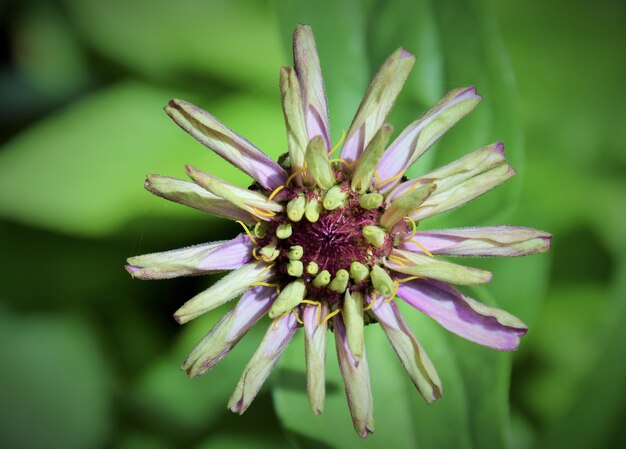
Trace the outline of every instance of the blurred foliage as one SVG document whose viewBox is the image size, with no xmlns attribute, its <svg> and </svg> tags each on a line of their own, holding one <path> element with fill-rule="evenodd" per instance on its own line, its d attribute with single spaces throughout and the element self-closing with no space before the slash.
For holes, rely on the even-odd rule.
<svg viewBox="0 0 626 449">
<path fill-rule="evenodd" d="M 626 8 L 623 2 L 454 0 L 449 2 L 358 0 L 308 2 L 236 0 L 178 1 L 13 0 L 0 3 L 0 233 L 3 251 L 0 274 L 0 442 L 10 448 L 306 448 L 399 447 L 448 448 L 611 448 L 625 445 L 620 425 L 626 418 L 626 175 L 625 93 L 622 83 L 626 76 Z M 240 231 L 233 225 L 151 196 L 141 188 L 146 172 L 182 177 L 184 164 L 193 163 L 244 187 L 246 177 L 179 130 L 161 110 L 170 98 L 185 98 L 205 108 L 274 157 L 284 151 L 286 142 L 277 86 L 279 65 L 289 64 L 291 32 L 297 22 L 313 25 L 329 97 L 333 141 L 346 129 L 375 69 L 399 45 L 417 54 L 417 64 L 391 116 L 396 133 L 452 88 L 474 84 L 485 101 L 414 166 L 417 175 L 495 140 L 503 140 L 517 177 L 464 209 L 427 221 L 428 228 L 509 223 L 541 228 L 554 233 L 552 254 L 519 259 L 471 261 L 495 272 L 490 286 L 467 291 L 479 300 L 508 309 L 530 325 L 517 354 L 495 353 L 445 332 L 431 320 L 404 307 L 405 316 L 436 365 L 444 383 L 444 398 L 428 407 L 416 393 L 378 326 L 367 327 L 367 346 L 375 401 L 376 433 L 363 442 L 353 433 L 332 341 L 328 341 L 327 402 L 322 416 L 311 415 L 306 398 L 302 338 L 297 336 L 251 409 L 240 418 L 225 410 L 228 398 L 268 322 L 257 325 L 219 366 L 199 380 L 189 381 L 178 368 L 184 357 L 226 309 L 219 309 L 180 329 L 170 317 L 180 304 L 214 281 L 214 277 L 152 282 L 131 281 L 122 268 L 125 257 L 233 236 Z"/>
</svg>

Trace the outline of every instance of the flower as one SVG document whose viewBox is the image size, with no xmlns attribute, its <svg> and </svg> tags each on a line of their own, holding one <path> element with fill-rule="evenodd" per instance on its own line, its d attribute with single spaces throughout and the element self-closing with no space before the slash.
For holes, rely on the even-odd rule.
<svg viewBox="0 0 626 449">
<path fill-rule="evenodd" d="M 294 32 L 294 68 L 284 66 L 280 73 L 280 87 L 288 140 L 288 153 L 275 162 L 204 110 L 181 100 L 172 100 L 165 109 L 168 115 L 191 136 L 248 174 L 255 182 L 246 190 L 193 167 L 185 167 L 193 182 L 150 174 L 144 186 L 157 196 L 239 222 L 246 232 L 233 239 L 129 258 L 126 268 L 134 279 L 161 279 L 234 270 L 212 286 L 189 300 L 174 315 L 183 324 L 241 295 L 236 305 L 209 331 L 184 362 L 183 368 L 191 378 L 200 376 L 220 362 L 254 324 L 267 314 L 273 320 L 229 400 L 229 409 L 240 414 L 247 409 L 297 330 L 304 328 L 309 402 L 315 415 L 323 411 L 325 389 L 326 330 L 333 330 L 339 363 L 355 431 L 364 438 L 374 431 L 373 406 L 363 327 L 378 321 L 416 388 L 429 403 L 441 396 L 442 388 L 436 370 L 399 311 L 395 296 L 436 320 L 443 327 L 471 341 L 499 350 L 515 350 L 528 328 L 517 318 L 506 312 L 477 302 L 449 285 L 474 285 L 489 282 L 492 273 L 443 260 L 439 256 L 518 256 L 549 251 L 551 235 L 524 227 L 501 226 L 421 231 L 417 225 L 425 219 L 463 205 L 510 178 L 515 173 L 505 160 L 503 143 L 491 144 L 415 180 L 405 178 L 405 171 L 450 128 L 477 106 L 481 99 L 474 87 L 455 89 L 406 128 L 389 146 L 392 127 L 384 122 L 413 65 L 416 58 L 401 47 L 388 58 L 373 78 L 346 136 L 339 157 L 331 156 L 342 142 L 331 148 L 326 96 L 313 35 L 310 27 L 299 25 Z"/>
</svg>

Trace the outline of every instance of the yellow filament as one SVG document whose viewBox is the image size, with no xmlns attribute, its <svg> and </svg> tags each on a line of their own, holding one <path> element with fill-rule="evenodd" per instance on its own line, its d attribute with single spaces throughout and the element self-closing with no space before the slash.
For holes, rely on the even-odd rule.
<svg viewBox="0 0 626 449">
<path fill-rule="evenodd" d="M 401 171 L 399 173 L 392 177 L 382 181 L 380 181 L 379 175 L 376 170 L 375 172 L 375 176 L 377 183 L 377 187 L 379 187 L 394 181 L 402 177 L 404 173 L 405 172 Z"/>
<path fill-rule="evenodd" d="M 291 310 L 296 320 L 299 324 L 304 325 L 303 321 L 301 319 L 298 315 L 297 310 L 295 308 Z"/>
<path fill-rule="evenodd" d="M 405 262 L 410 263 L 410 260 L 398 255 L 393 255 L 393 254 L 389 256 L 386 259 L 392 262 L 396 263 L 402 266 L 406 266 Z"/>
<path fill-rule="evenodd" d="M 422 182 L 416 181 L 413 185 L 404 192 L 401 194 L 403 195 L 408 193 L 416 189 L 423 184 L 420 183 Z"/>
<path fill-rule="evenodd" d="M 345 140 L 346 134 L 345 130 L 343 130 L 341 136 L 339 140 L 332 149 L 328 152 L 328 156 L 329 156 L 336 151 L 343 142 Z"/>
<path fill-rule="evenodd" d="M 269 265 L 257 276 L 262 276 L 264 274 L 274 266 L 275 265 L 274 263 Z"/>
<path fill-rule="evenodd" d="M 329 160 L 330 163 L 337 162 L 339 162 L 343 164 L 348 168 L 350 168 L 353 164 L 341 158 L 334 158 Z"/>
<path fill-rule="evenodd" d="M 327 323 L 330 319 L 341 312 L 341 309 L 338 309 L 330 313 L 322 320 L 322 324 L 323 324 Z"/>
<path fill-rule="evenodd" d="M 261 238 L 264 236 L 258 234 L 258 228 L 261 223 L 262 223 L 261 221 L 257 221 L 257 222 L 254 227 L 252 232 L 253 232 L 256 237 Z"/>
<path fill-rule="evenodd" d="M 268 200 L 269 201 L 270 201 L 282 190 L 287 186 L 284 185 L 282 185 L 278 187 L 269 195 Z"/>
<path fill-rule="evenodd" d="M 276 213 L 272 211 L 264 211 L 254 206 L 252 206 L 252 208 L 255 213 L 264 217 L 272 217 L 276 215 Z"/>
<path fill-rule="evenodd" d="M 301 174 L 306 170 L 303 168 L 296 170 L 290 175 L 285 183 L 285 187 L 289 186 L 289 185 L 294 178 L 300 174 Z"/>
<path fill-rule="evenodd" d="M 322 305 L 321 302 L 313 300 L 304 299 L 304 300 L 300 301 L 303 303 L 317 306 L 317 320 L 318 326 L 320 325 L 321 313 L 321 309 Z"/>
<path fill-rule="evenodd" d="M 399 283 L 397 281 L 395 282 L 394 283 L 395 287 L 394 291 L 384 302 L 384 304 L 388 303 L 394 299 L 398 291 L 399 287 Z"/>
<path fill-rule="evenodd" d="M 256 253 L 257 247 L 254 247 L 252 251 L 252 255 L 256 260 L 261 261 L 262 261 L 262 257 L 261 259 Z"/>
<path fill-rule="evenodd" d="M 276 319 L 275 320 L 273 324 L 273 328 L 276 329 L 278 329 L 278 325 L 281 320 L 286 316 L 291 313 L 291 310 L 288 311 L 284 313 Z"/>
<path fill-rule="evenodd" d="M 415 235 L 417 231 L 417 226 L 415 222 L 411 217 L 407 216 L 403 218 L 404 221 L 408 221 L 411 223 L 412 227 L 412 233 L 408 240 L 411 240 Z"/>
<path fill-rule="evenodd" d="M 409 239 L 409 241 L 417 245 L 426 255 L 430 257 L 434 257 L 435 256 L 422 245 L 420 243 L 413 239 Z"/>
<path fill-rule="evenodd" d="M 270 283 L 259 281 L 255 282 L 253 282 L 253 283 L 249 285 L 253 286 L 257 286 L 272 287 L 278 287 L 278 284 L 274 283 Z"/>
<path fill-rule="evenodd" d="M 402 283 L 417 279 L 423 279 L 423 277 L 419 276 L 411 276 L 404 278 L 400 279 L 396 279 L 396 280 L 398 283 Z"/>
<path fill-rule="evenodd" d="M 252 242 L 256 245 L 258 245 L 258 243 L 252 234 L 247 226 L 241 221 L 237 220 L 236 223 L 240 224 L 243 228 L 246 233 Z"/>
<path fill-rule="evenodd" d="M 371 301 L 363 310 L 364 312 L 371 309 L 374 305 L 377 299 L 377 295 L 374 291 L 374 293 L 373 297 Z"/>
</svg>

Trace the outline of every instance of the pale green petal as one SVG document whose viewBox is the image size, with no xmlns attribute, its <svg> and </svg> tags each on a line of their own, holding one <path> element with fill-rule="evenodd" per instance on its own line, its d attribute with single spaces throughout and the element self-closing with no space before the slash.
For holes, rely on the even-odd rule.
<svg viewBox="0 0 626 449">
<path fill-rule="evenodd" d="M 370 188 L 373 177 L 380 159 L 382 156 L 387 143 L 393 131 L 392 125 L 384 124 L 368 144 L 357 162 L 351 183 L 351 188 L 359 193 L 364 193 Z"/>
<path fill-rule="evenodd" d="M 346 289 L 342 311 L 346 329 L 348 345 L 352 354 L 357 361 L 360 361 L 363 354 L 364 342 L 364 330 L 363 307 L 363 295 L 360 291 L 351 293 Z"/>
<path fill-rule="evenodd" d="M 287 134 L 288 147 L 292 171 L 301 170 L 304 166 L 305 156 L 308 139 L 303 109 L 302 97 L 299 82 L 296 74 L 293 68 L 289 67 L 283 67 L 280 72 L 280 85 L 282 104 Z M 294 179 L 299 183 L 303 176 L 299 175 Z"/>
<path fill-rule="evenodd" d="M 315 415 L 321 414 L 324 408 L 325 392 L 326 343 L 326 339 L 327 323 L 322 323 L 322 318 L 328 314 L 328 307 L 324 304 L 320 304 L 319 306 L 307 304 L 304 309 L 303 316 L 305 339 L 305 349 L 307 376 L 307 391 L 309 400 L 312 410 Z"/>
<path fill-rule="evenodd" d="M 318 186 L 324 190 L 328 190 L 336 184 L 336 180 L 329 161 L 326 148 L 323 141 L 322 137 L 318 136 L 311 139 L 307 147 L 306 158 L 307 169 Z"/>
</svg>

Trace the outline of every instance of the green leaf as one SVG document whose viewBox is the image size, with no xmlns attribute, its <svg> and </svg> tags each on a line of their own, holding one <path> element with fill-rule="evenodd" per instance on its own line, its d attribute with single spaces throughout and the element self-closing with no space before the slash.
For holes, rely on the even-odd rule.
<svg viewBox="0 0 626 449">
<path fill-rule="evenodd" d="M 185 178 L 183 167 L 187 164 L 210 168 L 212 173 L 244 187 L 251 182 L 247 176 L 187 135 L 168 119 L 162 109 L 171 97 L 187 97 L 185 93 L 160 90 L 135 83 L 124 83 L 93 95 L 28 129 L 6 144 L 0 151 L 0 215 L 21 221 L 66 232 L 101 235 L 115 230 L 132 218 L 153 215 L 191 213 L 189 209 L 152 196 L 142 188 L 146 173 L 156 173 Z M 275 158 L 284 146 L 280 111 L 280 105 L 257 97 L 231 95 L 210 103 L 211 112 L 240 133 L 267 150 Z M 208 106 L 201 99 L 199 106 Z M 193 212 L 198 218 L 203 214 Z"/>
<path fill-rule="evenodd" d="M 103 350 L 83 322 L 76 319 L 41 315 L 26 317 L 8 314 L 4 310 L 0 319 L 0 376 L 3 392 L 0 404 L 0 432 L 4 446 L 16 449 L 40 447 L 75 449 L 100 448 L 112 429 L 112 413 L 110 401 L 110 380 L 106 361 L 102 358 Z"/>
</svg>

